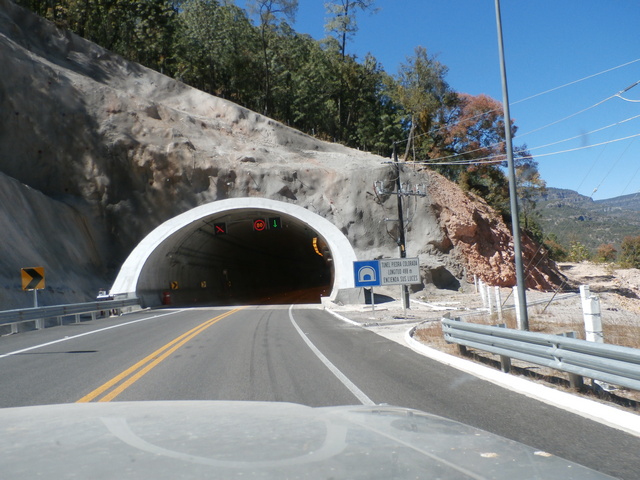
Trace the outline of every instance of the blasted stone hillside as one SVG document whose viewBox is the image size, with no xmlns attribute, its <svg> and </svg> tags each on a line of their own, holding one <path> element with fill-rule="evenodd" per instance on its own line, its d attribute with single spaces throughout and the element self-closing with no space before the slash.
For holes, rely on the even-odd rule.
<svg viewBox="0 0 640 480">
<path fill-rule="evenodd" d="M 204 93 L 124 59 L 55 26 L 5 0 L 0 0 L 0 62 L 4 69 L 0 79 L 0 202 L 0 226 L 3 230 L 0 263 L 0 309 L 22 306 L 31 302 L 19 288 L 19 269 L 26 266 L 45 266 L 49 286 L 42 296 L 49 303 L 90 300 L 99 286 L 112 281 L 125 257 L 147 233 L 164 221 L 201 204 L 232 197 L 261 197 L 298 204 L 330 220 L 346 235 L 360 259 L 397 256 L 395 223 L 384 219 L 397 217 L 395 196 L 376 196 L 372 184 L 383 179 L 391 189 L 395 176 L 387 159 L 318 140 L 234 104 Z M 407 205 L 409 220 L 407 238 L 409 256 L 420 256 L 425 287 L 457 288 L 477 275 L 489 284 L 506 286 L 515 284 L 511 235 L 499 216 L 480 199 L 463 191 L 434 172 L 403 166 L 403 181 L 427 184 L 427 198 L 412 198 Z M 544 289 L 559 281 L 553 265 L 536 260 L 527 275 L 529 287 Z M 525 240 L 526 254 L 531 258 L 538 250 Z"/>
</svg>

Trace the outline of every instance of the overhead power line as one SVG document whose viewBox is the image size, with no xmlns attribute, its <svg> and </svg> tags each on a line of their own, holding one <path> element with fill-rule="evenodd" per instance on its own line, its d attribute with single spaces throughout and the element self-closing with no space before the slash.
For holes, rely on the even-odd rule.
<svg viewBox="0 0 640 480">
<path fill-rule="evenodd" d="M 585 136 L 600 132 L 613 127 L 619 126 L 619 125 L 635 119 L 640 118 L 640 114 L 628 118 L 624 120 L 587 132 L 582 133 L 578 135 L 544 145 L 528 148 L 529 151 L 536 150 L 549 147 L 555 145 L 569 141 L 581 138 Z"/>
<path fill-rule="evenodd" d="M 635 140 L 635 138 L 633 141 L 629 143 L 623 152 L 619 155 L 617 159 L 611 166 L 608 172 L 607 172 L 593 191 L 591 195 L 591 198 L 595 192 L 600 188 L 606 179 L 618 164 L 622 158 L 626 153 Z"/>
<path fill-rule="evenodd" d="M 636 59 L 582 78 L 564 84 L 524 98 L 514 102 L 510 102 L 510 105 L 516 105 L 538 97 L 593 78 L 630 65 L 640 62 L 640 58 Z M 420 134 L 414 135 L 403 140 L 395 142 L 399 144 L 407 142 L 412 138 L 416 138 L 437 133 L 444 128 L 452 126 L 462 122 L 479 118 L 487 114 L 499 111 L 498 109 L 488 111 L 470 117 L 466 117 L 454 123 L 445 125 L 437 129 Z M 620 95 L 636 85 L 640 82 L 640 80 L 634 84 L 612 96 L 631 102 L 640 102 L 635 100 L 626 99 Z M 519 135 L 519 138 L 527 134 L 532 133 L 572 117 L 571 116 L 535 130 Z M 613 97 L 608 98 L 589 108 L 572 115 L 573 116 L 577 115 L 611 99 Z"/>
<path fill-rule="evenodd" d="M 552 126 L 579 115 L 603 104 L 612 99 L 617 97 L 617 95 L 622 92 L 618 92 L 590 106 L 572 114 L 543 126 L 527 132 L 518 136 L 520 138 L 545 129 Z"/>
<path fill-rule="evenodd" d="M 474 159 L 465 159 L 457 161 L 447 162 L 441 162 L 436 159 L 430 159 L 412 162 L 418 165 L 460 165 L 483 164 L 492 164 L 504 162 L 506 160 L 503 153 L 499 155 L 492 155 L 485 157 Z M 640 133 L 607 141 L 559 151 L 540 154 L 537 154 L 536 157 L 544 157 L 572 152 L 592 148 L 622 141 L 634 138 L 639 137 Z M 518 158 L 534 158 L 534 155 L 522 155 Z"/>
<path fill-rule="evenodd" d="M 556 87 L 550 89 L 514 102 L 512 105 L 518 104 L 529 100 L 555 91 L 578 83 L 618 69 L 635 63 L 640 62 L 640 58 L 602 71 L 582 78 L 565 84 L 560 86 Z"/>
<path fill-rule="evenodd" d="M 543 145 L 531 147 L 526 147 L 529 152 L 545 148 L 581 138 L 585 136 L 594 134 L 630 121 L 640 118 L 640 114 L 639 114 L 609 125 L 587 132 Z M 458 157 L 483 150 L 488 150 L 500 147 L 505 142 L 501 141 L 486 146 L 471 150 L 468 150 L 462 153 L 453 154 L 434 158 L 424 161 L 436 162 L 440 163 L 442 161 Z M 476 160 L 488 159 L 492 157 L 483 157 Z"/>
<path fill-rule="evenodd" d="M 616 96 L 625 101 L 635 103 L 640 103 L 640 100 L 634 100 L 628 99 L 622 96 L 622 94 L 626 92 L 639 84 L 640 84 L 640 80 L 639 80 L 625 89 L 617 93 Z"/>
<path fill-rule="evenodd" d="M 532 130 L 521 135 L 518 138 L 534 133 L 578 115 L 596 107 L 614 98 L 618 97 L 625 92 L 640 84 L 639 80 L 626 88 L 598 102 L 591 106 L 586 108 L 534 130 Z M 575 139 L 589 134 L 598 132 L 621 124 L 640 117 L 640 114 L 610 125 L 576 136 L 541 146 L 527 148 L 529 151 L 536 150 Z M 505 142 L 503 141 L 491 144 L 487 146 L 471 150 L 456 154 L 449 155 L 432 159 L 429 161 L 436 161 L 449 159 L 464 155 L 485 149 L 497 148 Z M 426 134 L 414 135 L 414 138 L 426 135 Z M 480 116 L 485 114 L 480 114 Z"/>
<path fill-rule="evenodd" d="M 616 96 L 623 100 L 628 102 L 635 103 L 640 103 L 640 100 L 636 100 L 628 99 L 624 97 L 620 96 L 622 95 L 618 95 Z"/>
<path fill-rule="evenodd" d="M 560 154 L 572 152 L 599 146 L 607 145 L 611 143 L 614 143 L 626 140 L 640 136 L 640 133 L 624 137 L 611 140 L 594 144 L 588 145 L 583 146 L 550 153 L 537 154 L 537 157 L 543 157 Z M 524 159 L 529 157 L 533 158 L 533 156 L 525 156 Z"/>
</svg>

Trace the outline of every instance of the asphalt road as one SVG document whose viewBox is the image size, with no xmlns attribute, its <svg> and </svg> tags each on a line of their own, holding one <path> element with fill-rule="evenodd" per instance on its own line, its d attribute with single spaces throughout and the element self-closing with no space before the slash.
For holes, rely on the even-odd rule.
<svg viewBox="0 0 640 480">
<path fill-rule="evenodd" d="M 261 306 L 234 310 L 226 308 L 145 311 L 116 318 L 102 319 L 0 338 L 0 407 L 92 401 L 173 400 L 227 400 L 282 401 L 318 406 L 370 403 L 383 403 L 418 409 L 449 418 L 510 438 L 620 478 L 637 480 L 640 469 L 640 439 L 584 418 L 522 396 L 426 358 L 401 345 L 362 328 L 346 324 L 317 309 Z"/>
</svg>

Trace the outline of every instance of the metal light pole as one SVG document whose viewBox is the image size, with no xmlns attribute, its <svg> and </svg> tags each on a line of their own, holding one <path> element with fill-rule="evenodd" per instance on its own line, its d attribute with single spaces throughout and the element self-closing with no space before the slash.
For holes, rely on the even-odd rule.
<svg viewBox="0 0 640 480">
<path fill-rule="evenodd" d="M 496 19 L 497 25 L 502 85 L 505 131 L 505 137 L 508 168 L 509 187 L 513 237 L 518 300 L 519 306 L 520 329 L 525 330 L 529 330 L 528 319 L 524 273 L 523 268 L 518 206 L 517 198 L 515 168 L 513 158 L 512 135 L 505 62 L 500 9 L 500 4 L 499 0 L 495 0 Z"/>
</svg>

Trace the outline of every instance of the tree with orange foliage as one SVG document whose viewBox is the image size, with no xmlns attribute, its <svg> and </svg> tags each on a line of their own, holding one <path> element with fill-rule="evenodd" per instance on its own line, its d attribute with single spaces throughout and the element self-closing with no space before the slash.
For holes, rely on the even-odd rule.
<svg viewBox="0 0 640 480">
<path fill-rule="evenodd" d="M 447 113 L 439 116 L 446 121 L 434 128 L 433 142 L 429 155 L 438 171 L 459 184 L 464 189 L 478 194 L 501 213 L 508 221 L 510 214 L 508 180 L 504 170 L 506 163 L 506 152 L 503 108 L 501 102 L 483 94 L 475 96 L 463 93 L 457 95 L 457 101 L 449 108 Z M 528 151 L 526 145 L 513 148 L 518 192 L 525 230 L 540 229 L 533 217 L 536 205 L 535 199 L 545 192 L 546 186 L 540 175 L 535 161 Z M 517 129 L 512 120 L 511 130 L 514 135 Z"/>
</svg>

